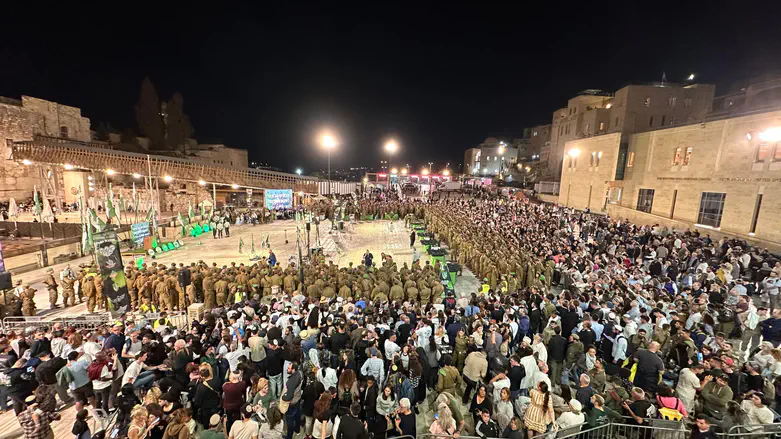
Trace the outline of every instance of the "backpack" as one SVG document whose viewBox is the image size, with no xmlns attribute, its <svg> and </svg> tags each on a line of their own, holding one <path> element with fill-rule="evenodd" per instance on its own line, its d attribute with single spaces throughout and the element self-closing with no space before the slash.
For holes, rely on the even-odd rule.
<svg viewBox="0 0 781 439">
<path fill-rule="evenodd" d="M 96 381 L 100 379 L 104 365 L 104 364 L 93 361 L 88 367 L 87 372 L 88 377 L 90 381 Z"/>
<path fill-rule="evenodd" d="M 669 408 L 664 406 L 659 398 L 656 399 L 659 405 L 658 414 L 659 418 L 666 420 L 673 421 L 681 421 L 684 417 L 679 409 L 681 405 L 681 401 L 676 398 L 676 404 L 675 408 Z"/>
<path fill-rule="evenodd" d="M 444 301 L 445 309 L 450 310 L 450 309 L 454 309 L 456 306 L 456 301 L 455 297 L 451 296 L 447 296 Z"/>
</svg>

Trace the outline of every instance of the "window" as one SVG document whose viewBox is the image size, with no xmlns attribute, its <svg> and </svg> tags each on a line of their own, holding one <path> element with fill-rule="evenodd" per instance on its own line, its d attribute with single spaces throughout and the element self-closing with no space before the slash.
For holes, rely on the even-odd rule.
<svg viewBox="0 0 781 439">
<path fill-rule="evenodd" d="M 590 165 L 591 167 L 595 166 L 596 156 L 596 152 L 592 152 L 591 154 L 590 161 Z"/>
<path fill-rule="evenodd" d="M 664 114 L 661 119 L 660 127 L 661 126 L 663 127 L 665 124 L 665 120 L 666 116 Z"/>
<path fill-rule="evenodd" d="M 537 131 L 534 131 L 533 133 L 533 137 L 534 135 L 536 138 L 537 134 Z"/>
<path fill-rule="evenodd" d="M 668 99 L 668 106 L 671 108 L 675 107 L 676 102 L 677 98 L 673 96 Z"/>
<path fill-rule="evenodd" d="M 578 107 L 575 107 L 573 113 L 573 114 L 577 114 L 578 109 L 576 108 Z"/>
<path fill-rule="evenodd" d="M 629 152 L 628 155 L 627 163 L 627 167 L 633 167 L 635 154 L 634 152 Z"/>
<path fill-rule="evenodd" d="M 762 162 L 766 160 L 769 156 L 770 154 L 770 148 L 768 144 L 766 143 L 760 143 L 757 148 L 756 158 L 755 162 Z"/>
<path fill-rule="evenodd" d="M 604 131 L 605 129 L 605 124 L 604 122 L 600 122 L 599 129 L 600 131 Z"/>
<path fill-rule="evenodd" d="M 726 194 L 722 193 L 703 192 L 700 205 L 698 219 L 698 223 L 714 227 L 720 227 Z"/>
<path fill-rule="evenodd" d="M 650 116 L 649 121 L 649 127 L 653 127 L 654 117 L 652 116 Z"/>
<path fill-rule="evenodd" d="M 685 166 L 689 165 L 691 157 L 693 151 L 693 147 L 687 147 L 685 155 L 683 159 L 683 165 Z"/>
<path fill-rule="evenodd" d="M 61 126 L 60 129 L 60 137 L 63 138 L 68 138 L 69 136 L 69 131 L 67 126 Z"/>
<path fill-rule="evenodd" d="M 644 101 L 644 106 L 646 107 L 650 107 L 651 98 L 650 97 L 646 97 Z"/>
<path fill-rule="evenodd" d="M 692 106 L 692 98 L 685 98 L 684 101 L 684 106 L 687 108 Z"/>
<path fill-rule="evenodd" d="M 637 204 L 637 210 L 645 212 L 650 213 L 652 208 L 654 195 L 654 189 L 640 189 L 639 192 Z"/>
<path fill-rule="evenodd" d="M 681 163 L 682 148 L 676 148 L 672 164 L 674 166 L 680 165 Z"/>
<path fill-rule="evenodd" d="M 601 151 L 596 154 L 596 167 L 599 167 L 600 163 L 601 155 L 602 157 L 602 153 Z"/>
</svg>

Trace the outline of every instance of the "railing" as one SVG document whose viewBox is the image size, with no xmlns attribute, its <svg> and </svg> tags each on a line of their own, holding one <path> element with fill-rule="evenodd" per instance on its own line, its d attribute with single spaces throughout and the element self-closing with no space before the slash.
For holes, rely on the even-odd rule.
<svg viewBox="0 0 781 439">
<path fill-rule="evenodd" d="M 644 424 L 638 425 L 619 423 L 612 423 L 590 428 L 585 423 L 562 430 L 546 432 L 535 436 L 529 439 L 560 439 L 575 438 L 598 439 L 685 439 L 690 436 L 692 426 L 681 421 L 672 421 L 660 419 L 644 419 Z M 718 436 L 724 439 L 749 439 L 770 438 L 781 433 L 781 424 L 768 424 L 766 425 L 745 425 L 735 426 L 726 432 L 717 433 Z M 719 428 L 715 424 L 711 428 Z"/>
<path fill-rule="evenodd" d="M 96 170 L 102 170 L 110 165 L 117 174 L 130 175 L 136 173 L 157 178 L 167 175 L 179 180 L 196 182 L 202 180 L 221 185 L 238 185 L 244 188 L 263 189 L 282 188 L 313 193 L 318 193 L 319 179 L 273 171 L 204 164 L 178 158 L 156 155 L 135 153 L 97 148 L 76 143 L 62 143 L 45 140 L 13 142 L 10 146 L 13 160 L 19 161 L 26 159 L 35 162 L 63 165 L 67 163 L 77 168 Z"/>
<path fill-rule="evenodd" d="M 5 317 L 2 322 L 2 330 L 6 333 L 12 331 L 18 332 L 23 331 L 29 327 L 33 328 L 48 327 L 58 323 L 62 324 L 65 328 L 70 327 L 81 329 L 93 330 L 107 325 L 113 321 L 109 312 L 102 313 L 88 314 L 81 316 L 69 316 L 50 319 L 44 316 L 29 316 L 25 317 L 19 316 Z"/>
</svg>

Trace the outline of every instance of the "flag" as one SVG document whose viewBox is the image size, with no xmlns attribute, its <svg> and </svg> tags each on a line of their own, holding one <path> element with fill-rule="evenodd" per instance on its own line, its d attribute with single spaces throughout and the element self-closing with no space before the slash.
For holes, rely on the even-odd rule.
<svg viewBox="0 0 781 439">
<path fill-rule="evenodd" d="M 119 198 L 119 212 L 123 212 L 127 210 L 126 209 L 125 200 L 124 200 L 122 191 L 120 191 Z"/>
<path fill-rule="evenodd" d="M 150 207 L 146 215 L 145 220 L 146 221 L 148 222 L 151 221 L 154 216 L 154 206 L 150 206 Z"/>
<path fill-rule="evenodd" d="M 254 255 L 255 251 L 254 238 L 254 234 L 251 234 L 251 251 Z"/>
<path fill-rule="evenodd" d="M 243 240 L 244 239 L 240 238 L 239 247 L 239 253 L 242 253 L 243 246 L 244 246 Z"/>
<path fill-rule="evenodd" d="M 188 221 L 191 222 L 192 222 L 192 218 L 194 217 L 194 212 L 191 201 L 189 199 L 188 202 Z"/>
<path fill-rule="evenodd" d="M 137 200 L 137 194 L 135 182 L 133 182 L 132 193 L 132 197 L 134 205 L 134 210 L 138 211 Z"/>
<path fill-rule="evenodd" d="M 10 198 L 9 206 L 8 211 L 8 216 L 16 221 L 16 217 L 18 216 L 18 209 L 17 204 L 14 198 Z"/>
<path fill-rule="evenodd" d="M 89 219 L 90 225 L 96 229 L 96 231 L 101 232 L 106 228 L 106 224 L 97 214 L 94 209 L 89 209 Z"/>
<path fill-rule="evenodd" d="M 47 222 L 51 225 L 54 219 L 54 216 L 50 203 L 48 199 L 44 199 L 43 204 L 43 208 L 41 212 L 41 218 L 43 221 Z"/>
<path fill-rule="evenodd" d="M 87 229 L 88 226 L 86 222 L 82 222 L 82 251 L 84 254 L 88 253 L 88 252 L 91 247 L 89 243 L 89 233 Z"/>
<path fill-rule="evenodd" d="M 41 211 L 41 206 L 37 190 L 37 185 L 34 185 L 34 211 L 35 215 L 40 215 Z"/>
<path fill-rule="evenodd" d="M 178 220 L 182 228 L 182 236 L 185 236 L 185 225 L 184 220 L 181 214 L 181 212 L 178 212 L 177 215 Z"/>
<path fill-rule="evenodd" d="M 117 216 L 116 210 L 114 206 L 113 199 L 113 195 L 112 184 L 109 184 L 108 192 L 106 194 L 106 211 L 107 221 L 110 222 L 112 218 Z"/>
<path fill-rule="evenodd" d="M 205 218 L 206 210 L 205 205 L 205 201 L 198 204 L 200 204 L 200 212 L 201 220 L 204 220 Z"/>
</svg>

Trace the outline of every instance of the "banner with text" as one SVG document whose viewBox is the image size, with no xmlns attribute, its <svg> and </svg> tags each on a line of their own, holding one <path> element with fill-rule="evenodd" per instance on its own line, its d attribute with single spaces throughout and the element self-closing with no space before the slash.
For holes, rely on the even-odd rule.
<svg viewBox="0 0 781 439">
<path fill-rule="evenodd" d="M 144 238 L 151 235 L 149 222 L 139 222 L 131 225 L 131 233 L 133 239 L 137 245 L 143 245 Z"/>
<path fill-rule="evenodd" d="M 290 189 L 283 189 L 279 190 L 271 189 L 264 190 L 265 196 L 265 202 L 266 208 L 278 210 L 281 209 L 291 209 L 293 206 L 293 191 Z"/>
<path fill-rule="evenodd" d="M 127 282 L 123 268 L 119 244 L 116 232 L 112 230 L 93 234 L 93 239 L 95 247 L 98 267 L 103 280 L 103 293 L 110 301 L 114 311 L 123 313 L 130 311 L 130 302 L 128 293 Z"/>
</svg>

